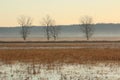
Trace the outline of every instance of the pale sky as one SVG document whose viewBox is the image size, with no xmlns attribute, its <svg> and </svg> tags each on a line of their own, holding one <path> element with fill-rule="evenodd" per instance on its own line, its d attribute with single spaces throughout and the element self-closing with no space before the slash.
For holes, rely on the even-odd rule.
<svg viewBox="0 0 120 80">
<path fill-rule="evenodd" d="M 49 14 L 50 16 L 56 20 L 56 24 L 61 25 L 74 24 L 78 24 L 79 22 L 80 17 L 85 16 L 85 15 L 92 16 L 95 23 L 120 23 L 120 0 L 0 0 L 0 26 L 18 26 L 17 19 L 20 15 L 23 15 L 32 17 L 34 22 L 33 21 L 33 25 L 40 25 L 40 21 L 41 21 L 43 17 Z"/>
</svg>

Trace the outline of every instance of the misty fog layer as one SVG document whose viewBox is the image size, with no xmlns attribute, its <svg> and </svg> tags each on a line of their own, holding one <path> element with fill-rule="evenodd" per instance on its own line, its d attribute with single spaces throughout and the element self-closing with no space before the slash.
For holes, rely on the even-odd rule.
<svg viewBox="0 0 120 80">
<path fill-rule="evenodd" d="M 95 38 L 100 37 L 120 37 L 120 24 L 98 24 L 94 25 L 95 29 L 94 32 L 93 37 L 97 37 Z M 79 38 L 84 37 L 84 35 L 80 29 L 80 26 L 78 25 L 66 25 L 64 26 L 60 26 L 60 29 L 59 38 Z M 21 34 L 20 33 L 21 27 L 0 27 L 0 38 L 21 38 Z M 36 26 L 32 26 L 34 27 L 30 28 L 30 35 L 27 37 L 32 38 L 47 38 L 45 37 L 44 28 L 42 27 Z"/>
</svg>

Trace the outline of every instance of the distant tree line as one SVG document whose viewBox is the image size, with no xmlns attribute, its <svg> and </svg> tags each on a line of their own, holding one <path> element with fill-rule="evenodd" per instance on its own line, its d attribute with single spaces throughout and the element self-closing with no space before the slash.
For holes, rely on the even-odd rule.
<svg viewBox="0 0 120 80">
<path fill-rule="evenodd" d="M 48 15 L 46 15 L 42 20 L 41 25 L 44 26 L 44 32 L 48 41 L 51 39 L 57 40 L 58 37 L 60 32 L 60 27 L 55 25 L 55 20 L 53 19 Z M 92 17 L 88 16 L 83 16 L 80 20 L 80 24 L 79 22 L 81 33 L 82 31 L 85 37 L 87 41 L 88 40 L 92 37 L 92 36 L 94 33 L 94 29 L 95 31 Z M 25 16 L 18 16 L 20 17 L 16 20 L 18 20 L 18 24 L 20 25 L 21 29 L 20 33 L 22 38 L 24 39 L 22 40 L 26 40 L 30 33 L 30 30 L 32 26 L 33 19 L 31 17 Z"/>
</svg>

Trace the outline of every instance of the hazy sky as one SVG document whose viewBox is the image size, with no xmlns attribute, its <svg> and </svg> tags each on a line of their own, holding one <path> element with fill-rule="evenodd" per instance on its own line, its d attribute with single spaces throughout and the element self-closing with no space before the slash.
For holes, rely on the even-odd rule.
<svg viewBox="0 0 120 80">
<path fill-rule="evenodd" d="M 56 21 L 56 24 L 75 24 L 79 23 L 79 20 L 81 16 L 88 15 L 93 17 L 95 23 L 120 23 L 120 0 L 0 0 L 0 26 L 17 26 L 17 17 L 21 16 L 19 15 L 24 15 L 32 17 L 34 22 L 33 25 L 40 25 L 40 22 L 43 17 L 48 14 L 53 17 Z"/>
</svg>

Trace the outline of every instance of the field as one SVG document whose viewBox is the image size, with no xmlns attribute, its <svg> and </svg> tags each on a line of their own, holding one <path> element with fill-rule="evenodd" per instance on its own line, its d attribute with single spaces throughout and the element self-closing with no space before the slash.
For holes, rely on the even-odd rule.
<svg viewBox="0 0 120 80">
<path fill-rule="evenodd" d="M 28 50 L 30 49 L 24 50 L 16 50 L 12 49 L 14 50 L 0 50 L 0 59 L 5 62 L 16 61 L 24 62 L 26 61 L 28 62 L 34 60 L 35 62 L 44 63 L 57 63 L 55 62 L 60 63 L 82 63 L 86 62 L 101 61 L 118 61 L 116 62 L 120 61 L 120 49 L 53 49 L 55 50 L 51 49 L 40 49 L 42 50 L 38 49 L 34 49 Z"/>
<path fill-rule="evenodd" d="M 120 43 L 118 42 L 89 42 L 85 43 L 87 42 L 80 43 L 76 42 L 77 43 L 1 43 L 0 46 L 0 80 L 119 80 L 120 78 L 119 76 L 120 72 Z M 28 48 L 31 47 L 35 47 L 31 49 Z M 17 47 L 17 49 L 14 48 Z M 4 47 L 6 48 L 1 48 Z M 27 49 L 22 49 L 25 48 Z M 47 50 L 46 48 L 47 46 Z"/>
</svg>

